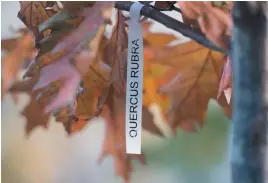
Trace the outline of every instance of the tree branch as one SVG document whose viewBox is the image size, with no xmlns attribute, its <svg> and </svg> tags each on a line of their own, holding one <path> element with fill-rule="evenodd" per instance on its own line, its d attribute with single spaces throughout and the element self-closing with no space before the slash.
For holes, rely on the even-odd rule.
<svg viewBox="0 0 268 183">
<path fill-rule="evenodd" d="M 164 25 L 169 28 L 178 32 L 187 37 L 188 37 L 202 45 L 206 47 L 220 52 L 227 53 L 227 52 L 228 51 L 218 47 L 208 40 L 204 34 L 200 31 L 200 29 L 191 28 L 191 27 L 181 22 L 176 20 L 173 18 L 168 16 L 149 6 L 145 5 L 142 9 L 141 11 L 141 15 L 145 16 L 154 20 Z M 115 5 L 116 8 L 122 10 L 129 11 L 131 6 L 134 2 L 126 1 L 117 1 Z"/>
</svg>

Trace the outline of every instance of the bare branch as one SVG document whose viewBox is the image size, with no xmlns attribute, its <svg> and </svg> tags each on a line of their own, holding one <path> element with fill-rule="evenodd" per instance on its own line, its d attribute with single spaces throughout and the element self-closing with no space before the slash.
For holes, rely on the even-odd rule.
<svg viewBox="0 0 268 183">
<path fill-rule="evenodd" d="M 168 16 L 153 8 L 149 6 L 144 6 L 141 11 L 141 15 L 145 16 L 154 20 L 164 25 L 169 28 L 178 32 L 185 36 L 190 38 L 195 41 L 204 46 L 219 52 L 227 53 L 227 50 L 220 48 L 207 39 L 205 35 L 200 31 L 200 29 L 191 28 L 191 27 L 173 18 Z M 117 1 L 115 5 L 116 8 L 122 10 L 129 11 L 131 6 L 134 2 L 126 1 Z"/>
</svg>

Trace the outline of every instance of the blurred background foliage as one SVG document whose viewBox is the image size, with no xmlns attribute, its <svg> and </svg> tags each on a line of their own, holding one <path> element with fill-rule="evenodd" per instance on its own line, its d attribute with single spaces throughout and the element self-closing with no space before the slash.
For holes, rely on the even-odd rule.
<svg viewBox="0 0 268 183">
<path fill-rule="evenodd" d="M 24 137 L 24 127 L 25 119 L 19 115 L 21 110 L 26 104 L 28 100 L 25 95 L 21 95 L 19 104 L 15 105 L 9 95 L 2 103 L 2 155 L 2 183 L 72 183 L 76 182 L 85 183 L 116 183 L 123 182 L 120 177 L 115 176 L 113 165 L 113 160 L 109 157 L 105 158 L 100 164 L 97 160 L 101 149 L 104 136 L 104 122 L 100 119 L 94 120 L 80 133 L 67 137 L 63 128 L 60 124 L 51 121 L 50 125 L 48 130 L 40 129 L 36 129 L 29 138 Z M 228 183 L 229 182 L 229 132 L 231 128 L 231 123 L 224 115 L 220 107 L 212 101 L 210 103 L 206 122 L 203 128 L 197 133 L 188 133 L 178 130 L 177 136 L 171 136 L 163 123 L 157 106 L 152 106 L 152 110 L 155 114 L 157 123 L 162 125 L 167 137 L 163 139 L 144 132 L 143 145 L 148 165 L 142 165 L 135 163 L 134 171 L 132 175 L 131 183 L 160 183 L 164 182 L 169 183 Z M 16 17 L 19 7 L 19 2 L 1 2 L 2 27 L 1 31 L 2 37 L 11 37 L 13 33 L 10 30 L 10 26 L 16 29 L 23 25 Z M 161 31 L 165 31 L 161 25 L 156 25 L 155 28 Z"/>
<path fill-rule="evenodd" d="M 24 183 L 37 183 L 83 182 L 81 183 L 91 182 L 95 183 L 102 182 L 122 182 L 122 180 L 114 174 L 113 161 L 110 157 L 105 158 L 99 165 L 97 161 L 99 152 L 100 152 L 104 133 L 104 122 L 101 120 L 95 120 L 85 128 L 82 132 L 71 137 L 67 137 L 61 125 L 55 122 L 51 123 L 48 130 L 40 129 L 36 129 L 28 139 L 24 135 L 24 119 L 18 115 L 20 109 L 23 105 L 19 106 L 15 106 L 9 97 L 2 106 L 2 179 L 3 183 L 11 183 L 15 182 Z M 226 118 L 220 108 L 212 101 L 209 106 L 209 110 L 207 120 L 203 129 L 196 133 L 188 133 L 178 130 L 178 134 L 175 137 L 169 136 L 164 139 L 156 137 L 144 132 L 144 141 L 143 145 L 147 160 L 148 165 L 135 164 L 135 170 L 132 177 L 132 182 L 164 182 L 173 183 L 177 182 L 186 183 L 229 183 L 228 146 L 228 132 L 230 127 L 230 123 Z M 157 113 L 157 109 L 153 110 Z"/>
</svg>

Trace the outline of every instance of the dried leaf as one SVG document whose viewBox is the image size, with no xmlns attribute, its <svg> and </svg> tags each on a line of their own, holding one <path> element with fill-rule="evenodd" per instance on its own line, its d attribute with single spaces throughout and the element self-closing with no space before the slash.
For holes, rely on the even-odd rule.
<svg viewBox="0 0 268 183">
<path fill-rule="evenodd" d="M 173 34 L 159 33 L 155 33 L 150 31 L 149 28 L 151 26 L 151 22 L 146 22 L 142 24 L 143 33 L 144 45 L 147 46 L 153 45 L 155 49 L 156 48 L 162 48 L 166 46 L 168 44 L 177 39 Z"/>
<path fill-rule="evenodd" d="M 143 101 L 143 105 L 147 107 L 155 103 L 159 105 L 163 113 L 164 112 L 168 109 L 168 108 L 170 104 L 170 100 L 168 95 L 161 93 L 158 92 L 159 87 L 160 87 L 170 81 L 171 77 L 172 79 L 173 77 L 176 72 L 177 71 L 168 66 L 161 65 L 157 64 L 153 64 L 147 61 L 149 60 L 145 59 L 144 62 L 144 74 Z M 163 117 L 165 117 L 164 114 Z"/>
<path fill-rule="evenodd" d="M 73 133 L 83 129 L 83 128 L 87 123 L 87 121 L 91 119 L 96 116 L 98 111 L 96 107 L 97 105 L 97 99 L 99 95 L 98 91 L 108 86 L 108 79 L 110 72 L 110 68 L 106 65 L 101 62 L 99 58 L 102 52 L 101 47 L 99 43 L 101 39 L 104 34 L 104 26 L 99 32 L 97 36 L 91 41 L 90 46 L 90 51 L 83 50 L 76 59 L 76 66 L 83 75 L 82 82 L 82 92 L 76 92 L 76 101 L 74 104 L 61 109 L 56 118 L 59 122 L 64 119 L 63 123 L 66 129 L 69 134 L 73 134 Z M 73 109 L 69 112 L 67 117 L 67 112 L 63 112 L 71 108 Z M 89 63 L 89 66 L 85 67 L 85 63 Z M 86 121 L 82 118 L 88 119 Z"/>
<path fill-rule="evenodd" d="M 40 70 L 40 78 L 38 82 L 32 90 L 36 90 L 42 88 L 55 81 L 60 80 L 64 81 L 64 85 L 63 86 L 60 90 L 57 96 L 52 103 L 47 106 L 46 105 L 45 111 L 46 113 L 63 106 L 68 104 L 74 100 L 75 98 L 75 93 L 81 78 L 80 73 L 71 64 L 68 59 L 68 55 L 64 57 L 61 60 L 54 64 L 51 64 Z"/>
<path fill-rule="evenodd" d="M 34 93 L 31 97 L 29 104 L 25 107 L 21 114 L 26 117 L 27 122 L 25 127 L 26 135 L 29 135 L 31 131 L 35 128 L 39 126 L 46 128 L 48 127 L 49 117 L 50 119 L 50 114 L 44 114 L 44 104 L 40 103 L 39 104 L 36 100 L 37 95 L 35 94 Z"/>
<path fill-rule="evenodd" d="M 13 31 L 15 30 L 12 30 L 15 34 L 19 33 L 19 36 L 15 38 L 5 39 L 1 40 L 1 48 L 2 50 L 8 52 L 5 54 L 8 54 L 14 50 L 17 46 L 19 44 L 18 41 L 20 41 L 29 33 L 28 29 L 24 28 L 21 29 Z M 32 51 L 32 56 L 29 52 L 29 56 L 26 58 L 24 58 L 22 63 L 20 63 L 20 66 L 23 68 L 27 67 L 30 62 L 37 54 L 37 51 L 33 46 Z"/>
<path fill-rule="evenodd" d="M 20 92 L 30 94 L 32 90 L 32 89 L 37 82 L 39 78 L 39 76 L 38 76 L 25 80 L 15 81 L 12 85 L 9 90 L 9 92 L 14 93 L 14 92 L 16 93 Z"/>
<path fill-rule="evenodd" d="M 73 16 L 65 12 L 61 11 L 54 15 L 45 22 L 39 25 L 38 28 L 40 32 L 42 32 L 51 31 L 50 35 L 47 36 L 41 40 L 40 40 L 38 45 L 39 49 L 39 55 L 41 55 L 51 51 L 57 44 L 60 41 L 66 36 L 73 30 L 77 28 L 83 20 L 83 17 L 79 16 L 80 17 L 74 16 Z"/>
<path fill-rule="evenodd" d="M 49 2 L 41 1 L 20 1 L 20 11 L 18 12 L 18 16 L 21 20 L 27 27 L 29 29 L 32 31 L 35 37 L 35 40 L 38 41 L 44 37 L 44 34 L 40 34 L 38 30 L 37 26 L 47 20 L 48 20 L 49 17 L 53 16 L 56 12 L 56 11 L 52 9 L 48 9 L 49 7 L 53 7 L 55 4 L 55 2 L 53 1 L 47 1 Z"/>
<path fill-rule="evenodd" d="M 117 26 L 114 30 L 109 44 L 108 43 L 104 49 L 104 52 L 103 59 L 105 63 L 111 67 L 110 82 L 110 83 L 114 85 L 116 92 L 120 93 L 124 93 L 125 89 L 126 76 L 127 56 L 128 39 L 124 23 L 125 19 L 121 12 L 120 10 L 118 13 L 118 17 Z"/>
<path fill-rule="evenodd" d="M 72 135 L 76 133 L 81 131 L 88 123 L 89 119 L 90 120 L 89 116 L 78 116 L 78 117 L 74 115 L 74 107 L 76 107 L 71 105 L 63 108 L 62 108 L 52 115 L 56 116 L 55 117 L 57 122 L 61 122 L 63 125 L 68 135 Z"/>
<path fill-rule="evenodd" d="M 146 21 L 147 22 L 143 22 L 141 25 L 142 27 L 142 31 L 143 35 L 149 34 L 150 32 L 150 28 L 152 24 L 152 22 Z"/>
<path fill-rule="evenodd" d="M 88 123 L 89 117 L 87 116 L 78 116 L 78 118 L 74 121 L 72 123 L 70 130 L 70 134 L 75 134 L 73 133 L 80 132 L 83 128 L 84 130 L 84 128 Z"/>
<path fill-rule="evenodd" d="M 225 63 L 221 79 L 219 87 L 219 90 L 217 98 L 221 95 L 224 90 L 226 90 L 231 87 L 231 73 L 232 75 L 231 61 L 229 57 L 228 57 Z"/>
<path fill-rule="evenodd" d="M 97 2 L 62 2 L 63 10 L 58 12 L 56 2 L 21 2 L 21 8 L 19 15 L 26 25 L 34 34 L 37 40 L 36 45 L 39 50 L 38 55 L 28 68 L 25 76 L 31 79 L 10 83 L 5 89 L 15 96 L 20 92 L 25 92 L 31 96 L 31 100 L 22 113 L 27 118 L 26 131 L 28 135 L 37 126 L 47 127 L 51 112 L 56 117 L 56 121 L 61 122 L 69 135 L 79 132 L 95 117 L 102 116 L 105 120 L 105 138 L 100 160 L 107 155 L 112 155 L 115 161 L 116 173 L 128 182 L 132 168 L 131 160 L 136 159 L 145 164 L 145 155 L 132 155 L 126 154 L 125 125 L 125 110 L 127 51 L 128 43 L 127 30 L 124 17 L 121 11 L 118 11 L 118 21 L 113 31 L 111 39 L 105 38 L 105 27 L 112 14 L 114 2 Z M 225 64 L 225 55 L 210 50 L 192 41 L 171 47 L 166 45 L 177 39 L 173 34 L 152 33 L 149 29 L 151 23 L 147 22 L 143 24 L 144 54 L 144 78 L 142 127 L 153 134 L 163 136 L 161 129 L 154 122 L 154 116 L 149 112 L 148 107 L 155 102 L 166 112 L 166 120 L 175 134 L 176 126 L 188 132 L 194 132 L 204 125 L 209 99 L 215 99 L 222 107 L 226 115 L 230 118 L 231 108 L 226 99 L 226 89 L 229 85 L 231 76 L 230 59 Z M 183 18 L 186 23 L 199 28 L 205 33 L 208 38 L 218 45 L 226 48 L 226 36 L 231 34 L 230 7 L 226 3 L 210 2 L 179 2 L 183 12 Z M 19 40 L 2 41 L 5 47 L 13 53 L 18 47 L 12 48 Z M 165 9 L 176 3 L 172 1 L 154 3 L 156 7 Z M 13 75 L 2 79 L 13 78 L 20 68 L 17 63 L 12 68 Z M 22 54 L 11 58 L 23 59 Z"/>
<path fill-rule="evenodd" d="M 26 59 L 31 58 L 33 54 L 34 46 L 32 38 L 30 34 L 27 34 L 19 39 L 16 44 L 16 47 L 6 56 L 4 58 L 2 62 L 2 99 L 6 93 L 12 85 L 14 81 L 15 81 L 17 77 L 17 73 L 19 72 L 21 63 Z"/>
<path fill-rule="evenodd" d="M 1 40 L 1 49 L 4 50 L 8 51 L 9 52 L 15 48 L 16 47 L 17 39 L 18 38 L 10 38 L 12 39 L 7 39 Z"/>
<path fill-rule="evenodd" d="M 59 1 L 61 2 L 63 6 L 63 10 L 73 14 L 76 14 L 82 11 L 83 11 L 84 8 L 88 7 L 92 7 L 95 3 L 95 1 L 88 1 L 90 2 L 84 1 Z"/>
<path fill-rule="evenodd" d="M 226 48 L 228 47 L 228 40 L 229 42 L 227 35 L 230 35 L 230 33 L 232 29 L 232 21 L 229 7 L 227 6 L 221 7 L 223 6 L 215 6 L 215 3 L 209 2 L 200 2 L 183 1 L 179 2 L 178 3 L 182 10 L 184 16 L 189 19 L 197 20 L 202 31 L 208 38 L 209 39 L 217 45 L 221 47 Z"/>
<path fill-rule="evenodd" d="M 36 100 L 41 103 L 46 103 L 46 104 L 51 102 L 51 100 L 53 100 L 56 96 L 60 89 L 64 83 L 60 80 L 58 80 L 50 84 L 45 88 L 44 89 L 40 89 L 40 93 L 39 91 L 36 99 Z"/>
<path fill-rule="evenodd" d="M 50 83 L 57 80 L 63 80 L 64 84 L 54 101 L 46 107 L 46 111 L 48 112 L 64 106 L 71 102 L 75 99 L 76 90 L 80 82 L 81 78 L 81 74 L 78 69 L 71 64 L 70 60 L 77 56 L 77 53 L 81 52 L 84 48 L 87 43 L 91 41 L 98 32 L 100 26 L 104 23 L 104 19 L 102 15 L 103 2 L 97 2 L 92 10 L 92 8 L 86 9 L 85 14 L 84 12 L 85 17 L 78 27 L 78 28 L 71 32 L 68 37 L 64 37 L 55 47 L 52 51 L 52 54 L 63 50 L 68 54 L 55 63 L 47 66 L 41 69 L 40 74 L 40 80 L 34 88 L 34 90 L 47 86 Z M 88 68 L 89 65 L 86 61 L 83 66 Z M 108 3 L 111 9 L 113 4 Z"/>
<path fill-rule="evenodd" d="M 106 68 L 95 66 L 91 66 L 88 72 L 83 78 L 83 93 L 77 97 L 77 102 L 75 110 L 75 114 L 76 116 L 85 115 L 89 116 L 91 118 L 94 113 L 96 112 L 97 100 L 99 92 L 98 91 L 102 90 L 108 86 L 108 78 L 107 76 L 110 72 L 107 71 Z"/>
<path fill-rule="evenodd" d="M 165 9 L 170 7 L 170 5 L 172 5 L 176 3 L 176 1 L 155 1 L 155 7 L 160 8 L 161 8 Z"/>
<path fill-rule="evenodd" d="M 184 23 L 191 26 L 193 28 L 200 28 L 199 24 L 198 24 L 197 20 L 189 18 L 188 17 L 183 15 L 183 12 L 182 14 L 182 18 Z"/>
<path fill-rule="evenodd" d="M 229 89 L 224 90 L 224 93 L 226 98 L 229 105 L 231 105 L 232 92 L 232 88 L 227 88 Z"/>
<path fill-rule="evenodd" d="M 51 54 L 53 53 L 48 53 L 44 55 L 37 58 L 30 63 L 23 77 L 24 78 L 28 77 L 32 77 L 36 75 L 36 74 L 40 72 L 40 69 L 49 64 L 52 63 L 61 58 L 66 54 L 64 50 L 62 50 L 58 52 Z"/>
<path fill-rule="evenodd" d="M 216 99 L 219 88 L 220 77 L 223 67 L 225 56 L 220 53 L 210 50 L 192 41 L 175 46 L 156 51 L 154 57 L 147 62 L 169 65 L 175 69 L 176 73 L 173 79 L 167 84 L 161 87 L 159 91 L 166 93 L 171 97 L 170 99 L 171 103 L 170 108 L 167 113 L 168 123 L 175 132 L 176 127 L 178 126 L 188 131 L 194 131 L 196 128 L 195 120 L 200 128 L 204 125 L 208 103 L 210 99 Z M 227 113 L 230 113 L 230 107 L 227 102 L 225 97 L 221 96 L 218 102 L 224 108 Z"/>
<path fill-rule="evenodd" d="M 112 67 L 110 77 L 110 84 L 107 89 L 103 89 L 101 97 L 98 103 L 98 107 L 102 109 L 101 116 L 105 118 L 106 124 L 106 133 L 102 152 L 100 157 L 100 161 L 105 155 L 112 155 L 115 161 L 115 167 L 117 175 L 123 177 L 125 181 L 128 181 L 132 170 L 131 159 L 135 158 L 145 164 L 145 160 L 143 155 L 130 155 L 126 154 L 125 137 L 125 94 L 126 69 L 127 55 L 127 41 L 128 41 L 125 28 L 124 18 L 120 11 L 118 14 L 118 21 L 113 33 L 110 41 L 105 48 L 103 57 L 105 62 Z M 143 112 L 144 114 L 142 119 L 143 123 L 143 128 L 154 134 L 163 135 L 161 131 L 155 124 L 152 116 L 146 107 L 143 107 Z"/>
<path fill-rule="evenodd" d="M 132 170 L 131 159 L 133 158 L 138 159 L 141 163 L 145 163 L 144 155 L 132 155 L 126 154 L 125 139 L 125 117 L 124 113 L 126 108 L 121 107 L 125 103 L 123 99 L 114 97 L 113 91 L 111 87 L 107 100 L 109 103 L 103 106 L 101 115 L 103 116 L 106 122 L 106 133 L 102 152 L 99 159 L 101 160 L 107 155 L 112 155 L 114 159 L 115 163 L 115 167 L 117 175 L 123 177 L 125 181 L 128 181 L 130 177 L 130 173 Z"/>
<path fill-rule="evenodd" d="M 153 134 L 160 136 L 164 137 L 163 136 L 163 134 L 159 127 L 155 124 L 153 116 L 149 110 L 144 106 L 143 105 L 142 116 L 142 128 Z"/>
<path fill-rule="evenodd" d="M 166 44 L 170 43 L 175 40 L 176 40 L 176 37 L 175 36 L 171 34 L 155 33 L 149 33 L 151 34 L 144 35 L 144 40 L 145 44 L 153 45 L 156 48 L 162 48 L 167 45 Z"/>
</svg>

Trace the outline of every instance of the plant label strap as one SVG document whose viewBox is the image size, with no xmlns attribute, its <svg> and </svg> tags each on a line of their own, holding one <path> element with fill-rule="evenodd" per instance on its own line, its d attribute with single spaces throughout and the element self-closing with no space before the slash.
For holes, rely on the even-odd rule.
<svg viewBox="0 0 268 183">
<path fill-rule="evenodd" d="M 126 154 L 141 154 L 141 141 L 142 119 L 142 106 L 143 84 L 143 45 L 142 28 L 140 24 L 140 12 L 143 6 L 140 2 L 136 2 L 131 5 L 130 11 L 130 17 L 128 35 L 128 53 L 127 68 L 126 105 L 126 114 L 125 118 L 126 126 Z"/>
</svg>

